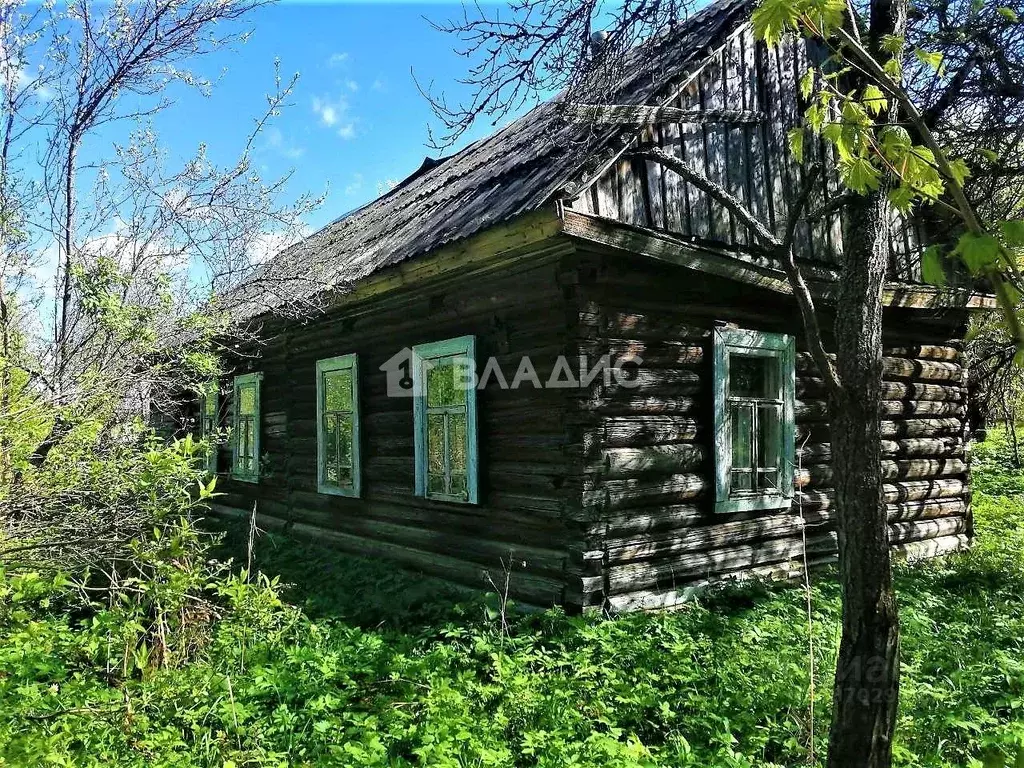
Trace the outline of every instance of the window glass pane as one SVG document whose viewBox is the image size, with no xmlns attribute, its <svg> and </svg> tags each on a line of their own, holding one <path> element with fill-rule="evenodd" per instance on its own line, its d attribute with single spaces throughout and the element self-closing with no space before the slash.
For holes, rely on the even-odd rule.
<svg viewBox="0 0 1024 768">
<path fill-rule="evenodd" d="M 338 417 L 332 414 L 327 414 L 324 420 L 324 481 L 330 483 L 338 483 Z"/>
<path fill-rule="evenodd" d="M 325 411 L 353 411 L 352 394 L 353 390 L 352 383 L 352 369 L 333 371 L 324 374 L 325 404 Z"/>
<path fill-rule="evenodd" d="M 427 407 L 458 405 L 465 403 L 466 393 L 462 383 L 466 377 L 464 368 L 467 364 L 467 360 L 450 357 L 426 361 L 427 373 Z"/>
<path fill-rule="evenodd" d="M 204 413 L 208 416 L 215 416 L 217 411 L 217 396 L 215 392 L 206 395 L 203 399 L 203 407 Z"/>
<path fill-rule="evenodd" d="M 729 383 L 731 396 L 736 397 L 767 398 L 778 398 L 778 393 L 773 372 L 776 367 L 774 358 L 768 357 L 732 354 L 730 358 Z"/>
<path fill-rule="evenodd" d="M 451 495 L 455 496 L 464 497 L 467 495 L 467 480 L 465 474 L 453 474 L 451 478 Z"/>
<path fill-rule="evenodd" d="M 458 472 L 465 473 L 466 469 L 467 444 L 466 423 L 466 415 L 462 413 L 449 415 L 449 436 L 450 468 L 453 473 Z"/>
<path fill-rule="evenodd" d="M 757 451 L 758 477 L 758 487 L 763 490 L 771 491 L 778 489 L 781 466 L 782 445 L 781 416 L 781 405 L 763 405 L 759 408 L 758 417 Z"/>
<path fill-rule="evenodd" d="M 427 418 L 427 446 L 428 474 L 444 475 L 444 455 L 445 451 L 444 438 L 444 414 L 430 414 Z"/>
<path fill-rule="evenodd" d="M 733 470 L 732 475 L 731 489 L 733 492 L 740 491 L 753 491 L 753 473 L 748 470 L 743 470 L 739 471 Z"/>
<path fill-rule="evenodd" d="M 255 385 L 243 385 L 238 388 L 238 407 L 240 415 L 254 415 L 256 407 L 256 398 Z"/>
<path fill-rule="evenodd" d="M 753 428 L 753 406 L 748 404 L 732 404 L 731 409 L 732 455 L 732 469 L 752 469 L 754 435 Z"/>
<path fill-rule="evenodd" d="M 237 450 L 236 465 L 238 469 L 244 473 L 251 473 L 255 467 L 254 456 L 253 433 L 253 420 L 250 418 L 241 418 L 238 424 Z"/>
<path fill-rule="evenodd" d="M 443 475 L 429 474 L 427 486 L 428 493 L 436 494 L 439 493 L 446 493 L 445 484 Z"/>
<path fill-rule="evenodd" d="M 353 424 L 351 415 L 338 416 L 338 461 L 341 466 L 346 467 L 351 467 L 352 463 L 352 452 Z"/>
</svg>

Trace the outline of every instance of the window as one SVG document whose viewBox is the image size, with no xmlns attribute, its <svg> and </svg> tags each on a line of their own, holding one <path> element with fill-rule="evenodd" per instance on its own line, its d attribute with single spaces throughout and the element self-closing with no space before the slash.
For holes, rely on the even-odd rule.
<svg viewBox="0 0 1024 768">
<path fill-rule="evenodd" d="M 233 449 L 232 476 L 237 479 L 248 482 L 257 482 L 259 477 L 260 437 L 260 386 L 263 373 L 253 373 L 234 377 L 234 416 L 232 436 Z"/>
<path fill-rule="evenodd" d="M 208 385 L 200 398 L 200 437 L 208 442 L 207 468 L 210 473 L 216 474 L 218 463 L 219 398 L 219 391 L 217 383 L 213 382 Z"/>
<path fill-rule="evenodd" d="M 416 494 L 429 498 L 474 503 L 478 502 L 475 368 L 475 339 L 471 335 L 445 341 L 417 346 L 413 350 L 413 388 L 414 398 Z"/>
<path fill-rule="evenodd" d="M 358 384 L 358 366 L 356 354 L 350 354 L 317 362 L 318 490 L 322 493 L 351 496 L 358 496 L 360 491 L 360 458 Z"/>
<path fill-rule="evenodd" d="M 716 512 L 732 512 L 788 507 L 793 496 L 794 452 L 794 403 L 795 369 L 794 342 L 793 336 L 719 327 L 714 334 Z"/>
</svg>

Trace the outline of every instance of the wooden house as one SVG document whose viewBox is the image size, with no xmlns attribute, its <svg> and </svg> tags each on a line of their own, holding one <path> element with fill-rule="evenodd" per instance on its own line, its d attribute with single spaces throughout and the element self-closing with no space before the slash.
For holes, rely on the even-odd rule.
<svg viewBox="0 0 1024 768">
<path fill-rule="evenodd" d="M 802 326 L 786 279 L 744 225 L 713 199 L 658 163 L 635 157 L 637 147 L 658 146 L 724 186 L 775 229 L 782 227 L 802 178 L 785 139 L 801 108 L 797 80 L 811 51 L 793 39 L 770 51 L 752 36 L 746 2 L 722 0 L 634 51 L 613 98 L 651 119 L 573 120 L 558 101 L 539 106 L 497 133 L 444 160 L 431 161 L 393 190 L 276 256 L 258 280 L 235 295 L 241 315 L 258 326 L 262 343 L 232 362 L 238 370 L 204 401 L 204 429 L 231 428 L 215 462 L 222 514 L 248 515 L 255 506 L 259 525 L 488 590 L 510 570 L 512 595 L 530 604 L 620 610 L 673 606 L 695 586 L 741 574 L 786 575 L 836 558 L 824 388 L 804 348 Z M 882 416 L 891 546 L 907 557 L 932 556 L 964 548 L 971 540 L 962 343 L 968 312 L 989 300 L 968 292 L 938 291 L 919 280 L 917 228 L 901 224 L 893 244 L 891 282 L 886 293 L 885 399 Z M 833 213 L 797 226 L 798 257 L 826 312 L 843 243 L 843 216 Z M 826 169 L 810 196 L 813 209 L 838 192 L 834 158 L 816 147 Z M 280 311 L 282 296 L 301 301 L 317 294 L 322 306 L 301 320 Z M 697 111 L 728 110 L 729 119 L 696 120 Z"/>
</svg>

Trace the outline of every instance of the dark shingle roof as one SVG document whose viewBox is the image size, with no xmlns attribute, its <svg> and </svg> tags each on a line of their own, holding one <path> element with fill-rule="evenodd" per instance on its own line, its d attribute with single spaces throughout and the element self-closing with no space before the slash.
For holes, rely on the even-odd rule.
<svg viewBox="0 0 1024 768">
<path fill-rule="evenodd" d="M 502 129 L 412 177 L 378 199 L 337 220 L 272 258 L 251 282 L 236 289 L 230 297 L 236 318 L 253 317 L 283 304 L 288 298 L 305 299 L 322 290 L 342 291 L 382 269 L 423 254 L 544 205 L 570 181 L 577 179 L 587 158 L 607 147 L 619 130 L 596 130 L 594 126 L 563 120 L 557 99 L 540 105 Z M 612 90 L 616 104 L 646 104 L 665 97 L 665 87 L 688 65 L 703 58 L 748 16 L 750 0 L 721 0 L 633 50 L 622 69 L 621 81 Z"/>
</svg>

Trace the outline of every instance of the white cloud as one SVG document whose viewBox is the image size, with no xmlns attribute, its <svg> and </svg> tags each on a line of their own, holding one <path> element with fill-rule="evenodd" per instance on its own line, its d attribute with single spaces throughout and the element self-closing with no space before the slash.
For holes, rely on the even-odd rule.
<svg viewBox="0 0 1024 768">
<path fill-rule="evenodd" d="M 330 127 L 334 126 L 338 118 L 338 106 L 322 98 L 314 97 L 312 105 L 313 111 L 317 114 L 324 125 Z"/>
<path fill-rule="evenodd" d="M 354 79 L 348 79 L 345 81 L 345 85 L 350 91 L 355 92 L 359 89 L 359 85 Z"/>
<path fill-rule="evenodd" d="M 382 78 L 378 77 L 372 82 L 371 89 L 375 91 L 382 92 L 386 90 L 387 86 L 386 82 Z"/>
<path fill-rule="evenodd" d="M 355 138 L 355 120 L 349 116 L 349 104 L 344 97 L 334 99 L 315 97 L 312 103 L 312 108 L 323 126 L 330 128 L 335 128 L 339 137 L 345 139 Z"/>
<path fill-rule="evenodd" d="M 330 67 L 336 67 L 345 63 L 349 58 L 349 54 L 346 52 L 338 52 L 331 54 L 327 61 L 327 65 Z"/>
</svg>

